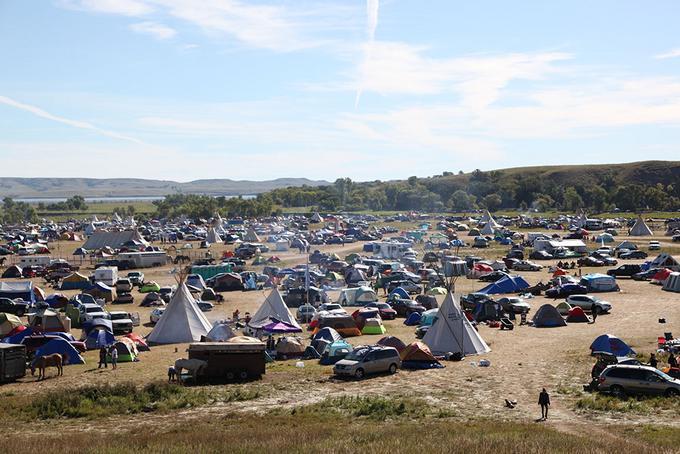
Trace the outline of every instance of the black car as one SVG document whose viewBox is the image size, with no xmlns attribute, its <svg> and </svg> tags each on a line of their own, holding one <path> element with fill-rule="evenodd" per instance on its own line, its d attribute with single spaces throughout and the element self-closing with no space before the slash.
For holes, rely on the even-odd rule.
<svg viewBox="0 0 680 454">
<path fill-rule="evenodd" d="M 545 251 L 535 251 L 530 254 L 529 258 L 532 260 L 550 260 L 554 258 L 555 257 L 551 254 Z"/>
<path fill-rule="evenodd" d="M 407 317 L 412 313 L 415 312 L 421 313 L 425 311 L 425 307 L 421 305 L 415 301 L 407 299 L 395 299 L 395 300 L 388 302 L 397 313 L 398 316 Z"/>
<path fill-rule="evenodd" d="M 637 264 L 624 264 L 617 268 L 608 270 L 607 273 L 609 276 L 622 277 L 631 277 L 636 274 L 641 272 L 641 266 Z"/>
<path fill-rule="evenodd" d="M 586 287 L 579 284 L 565 284 L 565 285 L 549 288 L 551 289 L 546 290 L 545 295 L 548 298 L 553 298 L 566 297 L 572 295 L 581 294 L 585 294 L 589 291 Z"/>
<path fill-rule="evenodd" d="M 421 293 L 422 289 L 418 284 L 416 284 L 409 280 L 394 280 L 389 282 L 387 289 L 388 293 L 390 293 L 397 288 L 401 288 L 410 294 L 417 294 Z"/>
<path fill-rule="evenodd" d="M 624 259 L 644 259 L 648 257 L 648 254 L 643 251 L 637 250 L 632 250 L 634 251 L 625 252 L 619 255 L 619 258 Z"/>
<path fill-rule="evenodd" d="M 490 273 L 479 278 L 479 281 L 486 282 L 495 282 L 503 278 L 504 277 L 508 276 L 508 273 L 501 271 L 494 271 Z"/>
<path fill-rule="evenodd" d="M 479 293 L 471 293 L 461 297 L 461 305 L 464 310 L 474 310 L 479 302 L 491 301 L 492 299 L 491 297 L 485 294 Z"/>
<path fill-rule="evenodd" d="M 23 301 L 13 300 L 6 298 L 0 298 L 0 312 L 5 313 L 13 314 L 20 317 L 24 315 L 27 312 L 29 304 Z"/>
<path fill-rule="evenodd" d="M 631 276 L 633 280 L 637 280 L 642 281 L 651 280 L 658 272 L 662 270 L 662 268 L 654 268 L 643 271 L 641 271 Z"/>
</svg>

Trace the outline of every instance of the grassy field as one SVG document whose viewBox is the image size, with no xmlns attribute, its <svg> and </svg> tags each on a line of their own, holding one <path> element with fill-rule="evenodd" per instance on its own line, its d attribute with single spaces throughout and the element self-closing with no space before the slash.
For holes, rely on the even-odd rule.
<svg viewBox="0 0 680 454">
<path fill-rule="evenodd" d="M 87 202 L 88 210 L 68 212 L 60 211 L 38 210 L 36 203 L 35 205 L 39 217 L 52 219 L 57 221 L 72 218 L 80 219 L 85 218 L 89 218 L 95 215 L 107 216 L 112 214 L 118 208 L 125 210 L 131 205 L 134 209 L 135 214 L 143 214 L 150 215 L 155 212 L 155 207 L 151 201 L 122 201 L 110 202 Z"/>
</svg>

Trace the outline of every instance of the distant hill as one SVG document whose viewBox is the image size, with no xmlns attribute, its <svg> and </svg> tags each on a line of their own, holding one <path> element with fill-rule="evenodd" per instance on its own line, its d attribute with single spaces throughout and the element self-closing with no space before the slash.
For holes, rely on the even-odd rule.
<svg viewBox="0 0 680 454">
<path fill-rule="evenodd" d="M 266 181 L 255 181 L 220 179 L 199 180 L 183 183 L 173 181 L 124 178 L 116 179 L 70 178 L 24 178 L 0 177 L 0 197 L 25 198 L 60 198 L 81 195 L 85 197 L 121 197 L 144 196 L 161 196 L 174 193 L 184 193 L 214 195 L 244 195 L 257 194 L 284 187 L 311 186 L 328 185 L 326 181 L 311 180 L 304 178 L 282 178 Z"/>
</svg>

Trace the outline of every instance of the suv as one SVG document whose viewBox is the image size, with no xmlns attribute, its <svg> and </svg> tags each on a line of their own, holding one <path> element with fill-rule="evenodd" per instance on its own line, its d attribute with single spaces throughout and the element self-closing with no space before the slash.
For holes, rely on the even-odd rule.
<svg viewBox="0 0 680 454">
<path fill-rule="evenodd" d="M 121 278 L 116 281 L 115 286 L 117 292 L 123 293 L 127 293 L 131 292 L 133 288 L 133 284 L 131 280 L 127 278 Z"/>
<path fill-rule="evenodd" d="M 651 240 L 653 241 L 649 241 L 648 248 L 648 250 L 659 250 L 661 249 L 661 245 L 659 241 L 655 240 Z"/>
<path fill-rule="evenodd" d="M 335 375 L 342 376 L 351 376 L 357 379 L 361 379 L 368 374 L 382 373 L 387 372 L 393 375 L 401 365 L 401 360 L 398 352 L 394 347 L 372 346 L 360 346 L 351 352 L 343 359 L 337 362 L 334 366 L 333 371 Z"/>
<path fill-rule="evenodd" d="M 633 275 L 641 272 L 641 266 L 638 264 L 624 264 L 617 268 L 608 270 L 607 273 L 609 276 L 622 277 L 632 277 Z"/>
<path fill-rule="evenodd" d="M 97 318 L 101 318 L 110 319 L 110 315 L 100 306 L 97 304 L 93 304 L 88 303 L 82 304 L 79 308 L 79 320 L 80 324 L 90 321 Z"/>
<path fill-rule="evenodd" d="M 425 307 L 415 301 L 407 299 L 397 298 L 388 302 L 396 312 L 397 316 L 407 317 L 411 315 L 414 311 L 422 314 L 426 309 Z"/>
<path fill-rule="evenodd" d="M 529 261 L 521 261 L 513 265 L 513 269 L 517 271 L 539 271 L 543 268 L 542 266 Z"/>
<path fill-rule="evenodd" d="M 8 298 L 0 298 L 0 312 L 7 313 L 15 315 L 19 317 L 23 316 L 28 310 L 29 304 L 23 301 L 15 301 Z"/>
<path fill-rule="evenodd" d="M 138 271 L 133 271 L 128 273 L 127 274 L 127 278 L 133 285 L 140 286 L 142 285 L 144 281 L 144 277 L 145 277 L 143 273 Z"/>
<path fill-rule="evenodd" d="M 513 296 L 511 297 L 504 297 L 498 300 L 498 302 L 501 306 L 504 312 L 509 313 L 511 312 L 517 314 L 528 313 L 532 307 L 522 298 Z"/>
<path fill-rule="evenodd" d="M 680 380 L 675 379 L 653 367 L 648 366 L 626 365 L 619 364 L 609 366 L 601 373 L 598 379 L 598 390 L 604 392 L 610 392 L 614 395 L 619 396 L 623 396 L 627 394 L 640 394 L 663 395 L 669 397 L 675 397 L 680 396 Z"/>
<path fill-rule="evenodd" d="M 592 312 L 596 312 L 599 314 L 604 313 L 608 313 L 611 309 L 611 304 L 596 297 L 597 296 L 587 295 L 578 294 L 576 295 L 571 295 L 566 298 L 566 302 L 573 307 L 577 306 L 582 308 L 583 310 L 587 310 Z"/>
</svg>

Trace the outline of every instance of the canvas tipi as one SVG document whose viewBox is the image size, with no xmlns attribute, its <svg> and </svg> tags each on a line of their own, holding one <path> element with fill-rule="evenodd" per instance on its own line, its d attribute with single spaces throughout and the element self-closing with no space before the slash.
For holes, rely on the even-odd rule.
<svg viewBox="0 0 680 454">
<path fill-rule="evenodd" d="M 258 243 L 261 242 L 261 241 L 255 230 L 251 228 L 247 232 L 243 239 L 243 241 L 254 243 Z"/>
<path fill-rule="evenodd" d="M 638 218 L 635 223 L 631 229 L 629 233 L 630 236 L 651 236 L 654 234 L 642 218 L 642 216 L 638 216 Z"/>
<path fill-rule="evenodd" d="M 487 353 L 491 351 L 485 342 L 479 334 L 474 328 L 463 313 L 460 307 L 454 300 L 451 292 L 446 297 L 439 311 L 438 317 L 433 325 L 429 329 L 423 339 L 423 341 L 430 349 L 434 355 L 443 355 L 447 353 L 459 353 L 463 355 L 469 355 Z"/>
<path fill-rule="evenodd" d="M 208 232 L 207 235 L 206 240 L 208 243 L 215 244 L 223 242 L 219 234 L 216 230 L 216 229 L 211 227 Z"/>
<path fill-rule="evenodd" d="M 147 339 L 150 344 L 163 344 L 182 343 L 198 341 L 211 330 L 212 326 L 200 309 L 191 295 L 185 283 L 183 281 L 176 290 L 162 316 L 150 334 Z"/>
<path fill-rule="evenodd" d="M 259 329 L 272 322 L 273 319 L 280 321 L 295 327 L 301 329 L 295 318 L 291 313 L 285 303 L 278 289 L 274 288 L 266 299 L 257 311 L 252 317 L 248 325 L 252 328 Z"/>
</svg>

